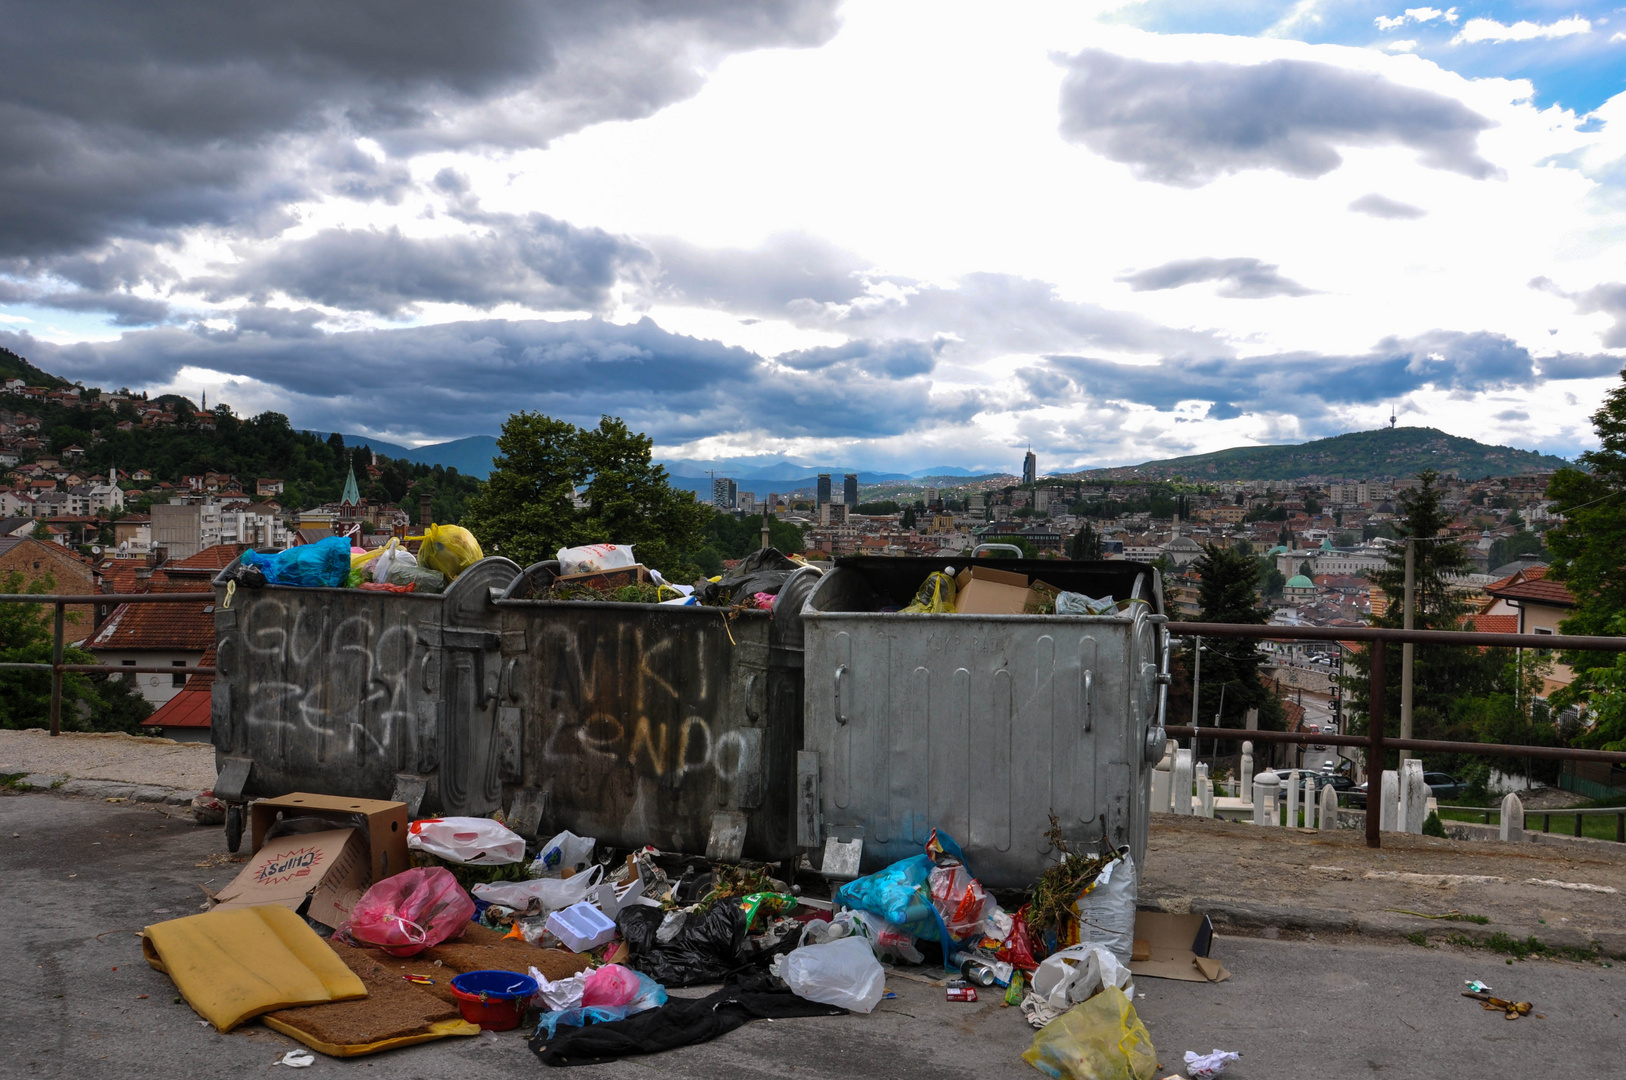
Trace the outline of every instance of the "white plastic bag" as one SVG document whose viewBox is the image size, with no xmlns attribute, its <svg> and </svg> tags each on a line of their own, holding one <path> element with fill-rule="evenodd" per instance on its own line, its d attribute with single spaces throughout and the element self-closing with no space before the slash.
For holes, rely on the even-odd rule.
<svg viewBox="0 0 1626 1080">
<path fill-rule="evenodd" d="M 579 837 L 568 829 L 556 835 L 543 846 L 530 867 L 530 874 L 535 877 L 558 877 L 566 868 L 579 873 L 591 862 L 596 844 L 596 839 Z"/>
<path fill-rule="evenodd" d="M 631 545 L 598 544 L 572 548 L 560 548 L 555 556 L 561 564 L 559 574 L 564 575 L 604 571 L 633 566 L 636 562 Z"/>
<path fill-rule="evenodd" d="M 472 817 L 446 817 L 416 820 L 410 824 L 407 840 L 408 847 L 426 852 L 449 861 L 463 864 L 498 865 L 521 861 L 525 855 L 525 839 L 492 819 Z"/>
<path fill-rule="evenodd" d="M 392 538 L 384 551 L 372 560 L 372 580 L 376 583 L 388 583 L 391 569 L 397 567 L 417 567 L 416 555 L 399 546 L 398 538 Z"/>
<path fill-rule="evenodd" d="M 1133 996 L 1132 974 L 1110 950 L 1099 944 L 1075 946 L 1053 953 L 1038 966 L 1031 977 L 1031 988 L 1054 1012 L 1063 1012 L 1073 1005 L 1086 1000 L 1107 986 L 1113 986 Z"/>
<path fill-rule="evenodd" d="M 867 1014 L 873 1010 L 884 993 L 885 973 L 864 938 L 847 937 L 821 944 L 802 946 L 787 954 L 782 968 L 783 978 L 793 993 L 807 1000 L 828 1004 Z"/>
<path fill-rule="evenodd" d="M 1107 947 L 1124 966 L 1130 962 L 1133 947 L 1136 901 L 1136 869 L 1128 849 L 1123 848 L 1116 859 L 1103 868 L 1090 891 L 1078 899 L 1073 906 L 1077 919 L 1079 945 L 1098 944 Z"/>
<path fill-rule="evenodd" d="M 571 976 L 551 982 L 533 965 L 528 972 L 538 985 L 538 992 L 532 999 L 545 1011 L 562 1011 L 580 1007 L 589 971 L 581 971 Z"/>
<path fill-rule="evenodd" d="M 503 882 L 475 885 L 471 891 L 476 898 L 522 912 L 537 910 L 544 914 L 570 907 L 586 899 L 602 877 L 603 866 L 595 864 L 589 871 L 566 878 L 544 878 L 515 882 Z"/>
</svg>

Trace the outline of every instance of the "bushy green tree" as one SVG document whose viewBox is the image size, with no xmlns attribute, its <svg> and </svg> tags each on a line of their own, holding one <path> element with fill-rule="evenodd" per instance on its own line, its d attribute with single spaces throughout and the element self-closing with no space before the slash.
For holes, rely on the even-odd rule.
<svg viewBox="0 0 1626 1080">
<path fill-rule="evenodd" d="M 476 534 L 487 554 L 500 554 L 524 565 L 552 558 L 559 548 L 594 543 L 632 544 L 640 561 L 677 581 L 690 580 L 699 570 L 695 557 L 704 545 L 704 529 L 711 511 L 690 493 L 671 488 L 664 468 L 652 462 L 652 439 L 629 430 L 621 420 L 605 416 L 596 428 L 586 430 L 540 414 L 521 412 L 509 417 L 497 442 L 500 454 L 482 492 L 470 502 L 464 524 Z M 578 489 L 585 507 L 575 506 Z"/>
<path fill-rule="evenodd" d="M 70 731 L 119 731 L 139 734 L 141 722 L 153 713 L 150 705 L 123 677 L 69 673 L 63 677 L 62 729 Z M 0 604 L 0 663 L 52 663 L 53 633 L 44 604 Z M 48 727 L 50 714 L 51 677 L 48 671 L 0 671 L 0 728 L 12 729 Z M 51 594 L 56 581 L 47 573 L 25 587 L 22 574 L 13 571 L 0 581 L 0 593 Z M 97 658 L 85 651 L 68 645 L 64 650 L 64 662 L 72 664 L 95 664 Z"/>
<path fill-rule="evenodd" d="M 1220 714 L 1221 726 L 1242 727 L 1248 710 L 1258 708 L 1261 729 L 1282 730 L 1285 726 L 1281 701 L 1274 691 L 1262 682 L 1258 672 L 1263 659 L 1254 640 L 1210 637 L 1203 640 L 1199 716 L 1203 724 L 1211 724 L 1215 715 Z M 1268 621 L 1268 612 L 1259 605 L 1256 588 L 1259 572 L 1256 557 L 1244 550 L 1206 542 L 1203 555 L 1192 568 L 1201 578 L 1199 593 L 1203 622 L 1262 625 Z M 1187 666 L 1193 663 L 1187 648 Z"/>
<path fill-rule="evenodd" d="M 1102 556 L 1102 537 L 1090 523 L 1086 522 L 1072 538 L 1069 549 L 1069 558 L 1083 561 L 1099 560 Z"/>
</svg>

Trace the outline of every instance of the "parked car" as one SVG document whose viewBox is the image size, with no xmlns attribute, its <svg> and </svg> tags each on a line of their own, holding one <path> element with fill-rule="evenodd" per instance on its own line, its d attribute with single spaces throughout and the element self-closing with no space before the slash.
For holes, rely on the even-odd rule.
<svg viewBox="0 0 1626 1080">
<path fill-rule="evenodd" d="M 1449 800 L 1461 797 L 1467 789 L 1467 785 L 1448 774 L 1436 772 L 1425 772 L 1424 778 L 1429 787 L 1434 798 L 1443 803 Z M 1348 806 L 1359 809 L 1365 809 L 1367 798 L 1367 784 L 1363 783 L 1350 789 L 1348 793 Z"/>
</svg>

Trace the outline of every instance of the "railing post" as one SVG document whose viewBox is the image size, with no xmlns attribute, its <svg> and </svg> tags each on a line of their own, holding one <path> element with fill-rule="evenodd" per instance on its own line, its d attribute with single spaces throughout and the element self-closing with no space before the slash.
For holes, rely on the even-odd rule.
<svg viewBox="0 0 1626 1080">
<path fill-rule="evenodd" d="M 50 735 L 54 737 L 60 735 L 61 727 L 61 716 L 65 626 L 65 605 L 58 601 L 54 606 L 53 664 L 50 709 Z"/>
<path fill-rule="evenodd" d="M 1575 816 L 1574 837 L 1583 837 L 1583 816 L 1578 812 Z"/>
<path fill-rule="evenodd" d="M 1626 811 L 1622 811 L 1616 814 L 1617 822 L 1615 833 L 1615 838 L 1617 842 L 1626 843 Z"/>
<path fill-rule="evenodd" d="M 1381 847 L 1380 819 L 1381 781 L 1383 766 L 1383 741 L 1386 711 L 1384 696 L 1385 682 L 1385 644 L 1381 639 L 1371 642 L 1371 655 L 1369 721 L 1369 742 L 1367 756 L 1366 845 L 1375 849 Z"/>
</svg>

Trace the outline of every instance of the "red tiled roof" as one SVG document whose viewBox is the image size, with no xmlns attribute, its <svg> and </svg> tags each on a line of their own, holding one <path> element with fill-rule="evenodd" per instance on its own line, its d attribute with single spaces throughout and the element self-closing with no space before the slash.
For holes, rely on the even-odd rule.
<svg viewBox="0 0 1626 1080">
<path fill-rule="evenodd" d="M 188 680 L 182 690 L 142 722 L 142 726 L 207 728 L 211 726 L 212 675 L 193 674 Z M 213 667 L 217 661 L 215 649 L 211 644 L 196 666 Z"/>
<path fill-rule="evenodd" d="M 1524 581 L 1515 583 L 1501 588 L 1487 589 L 1488 593 L 1499 598 L 1533 602 L 1550 606 L 1567 607 L 1575 607 L 1575 599 L 1561 582 L 1539 579 L 1531 580 L 1527 577 Z"/>
<path fill-rule="evenodd" d="M 1479 614 L 1464 617 L 1463 628 L 1468 631 L 1482 633 L 1518 633 L 1518 615 L 1489 615 Z"/>
<path fill-rule="evenodd" d="M 214 605 L 211 597 L 209 602 L 196 604 L 122 604 L 115 609 L 101 629 L 84 645 L 88 650 L 205 651 L 215 642 Z M 149 591 L 160 592 L 187 592 L 200 590 L 174 587 L 176 583 L 165 582 Z"/>
<path fill-rule="evenodd" d="M 211 576 L 230 565 L 250 545 L 240 544 L 217 544 L 205 549 L 190 557 L 165 564 L 164 568 L 166 572 L 195 573 L 207 572 Z"/>
</svg>

